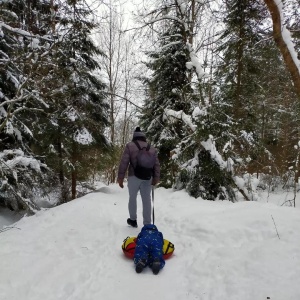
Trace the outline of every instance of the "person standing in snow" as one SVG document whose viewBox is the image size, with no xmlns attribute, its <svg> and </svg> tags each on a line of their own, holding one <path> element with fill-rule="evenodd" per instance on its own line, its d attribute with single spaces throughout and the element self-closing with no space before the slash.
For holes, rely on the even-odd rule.
<svg viewBox="0 0 300 300">
<path fill-rule="evenodd" d="M 123 152 L 119 166 L 117 182 L 122 189 L 124 187 L 123 183 L 127 169 L 128 169 L 128 181 L 129 201 L 128 205 L 129 217 L 127 220 L 127 224 L 133 227 L 137 227 L 137 194 L 140 192 L 143 208 L 143 225 L 151 224 L 151 185 L 155 185 L 159 182 L 160 176 L 160 166 L 156 149 L 148 144 L 144 133 L 137 127 L 134 132 L 132 142 L 127 143 Z M 138 155 L 140 151 L 139 147 L 148 151 L 148 154 L 153 157 L 153 166 L 150 171 L 150 175 L 145 179 L 137 174 L 136 170 L 138 161 Z"/>
<path fill-rule="evenodd" d="M 153 274 L 157 275 L 162 268 L 164 267 L 165 263 L 163 256 L 163 247 L 164 241 L 162 233 L 158 231 L 157 227 L 153 224 L 148 224 L 143 226 L 143 227 L 137 238 L 135 251 L 134 258 L 135 269 L 137 273 L 141 273 L 146 266 L 148 266 L 153 270 Z"/>
</svg>

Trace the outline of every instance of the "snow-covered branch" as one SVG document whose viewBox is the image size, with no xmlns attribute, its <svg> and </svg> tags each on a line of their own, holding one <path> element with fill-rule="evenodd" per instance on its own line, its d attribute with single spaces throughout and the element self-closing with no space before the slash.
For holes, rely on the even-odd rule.
<svg viewBox="0 0 300 300">
<path fill-rule="evenodd" d="M 141 29 L 147 26 L 152 25 L 161 21 L 167 20 L 171 20 L 179 23 L 180 24 L 184 25 L 184 22 L 179 18 L 172 16 L 165 15 L 165 16 L 158 18 L 152 19 L 148 21 L 145 21 L 142 25 L 138 27 L 134 27 L 129 29 L 124 30 L 123 32 L 128 32 L 126 31 Z"/>
<path fill-rule="evenodd" d="M 197 127 L 195 124 L 193 124 L 191 116 L 190 116 L 186 114 L 181 110 L 179 111 L 175 111 L 171 109 L 166 109 L 165 112 L 166 116 L 173 117 L 177 119 L 179 119 L 183 121 L 192 131 L 195 131 Z"/>
<path fill-rule="evenodd" d="M 199 60 L 194 52 L 191 44 L 187 43 L 187 47 L 189 51 L 191 61 L 187 62 L 186 65 L 187 69 L 192 69 L 194 66 L 198 79 L 200 79 L 208 75 L 204 72 L 202 67 L 199 61 Z"/>
<path fill-rule="evenodd" d="M 221 169 L 226 169 L 228 165 L 227 162 L 225 162 L 219 152 L 217 151 L 215 143 L 213 137 L 210 135 L 208 140 L 206 141 L 202 141 L 201 144 L 204 148 L 205 150 L 209 151 L 212 159 L 217 162 Z M 232 165 L 231 168 L 232 170 Z"/>
<path fill-rule="evenodd" d="M 153 19 L 149 21 L 145 22 L 145 25 L 149 25 L 152 24 L 165 20 L 172 20 L 177 22 L 183 25 L 184 25 L 184 23 L 181 19 L 174 16 L 170 16 L 166 15 L 164 16 L 159 18 Z"/>
<path fill-rule="evenodd" d="M 0 30 L 2 30 L 2 27 L 6 29 L 19 35 L 21 35 L 25 37 L 37 39 L 38 38 L 46 41 L 53 42 L 53 39 L 52 39 L 45 37 L 36 35 L 32 35 L 32 34 L 26 31 L 19 28 L 15 28 L 8 25 L 2 21 L 0 21 Z"/>
<path fill-rule="evenodd" d="M 283 4 L 282 0 L 264 0 L 271 14 L 273 23 L 273 33 L 274 39 L 284 59 L 286 65 L 290 73 L 299 98 L 300 98 L 300 62 L 297 57 L 297 53 L 295 50 L 290 33 L 284 24 L 283 17 Z"/>
</svg>

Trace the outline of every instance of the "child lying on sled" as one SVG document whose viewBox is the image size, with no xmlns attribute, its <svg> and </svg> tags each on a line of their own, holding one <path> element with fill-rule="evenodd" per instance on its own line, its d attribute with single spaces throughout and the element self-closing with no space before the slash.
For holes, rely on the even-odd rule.
<svg viewBox="0 0 300 300">
<path fill-rule="evenodd" d="M 152 267 L 153 274 L 157 275 L 162 268 L 163 268 L 165 264 L 165 260 L 163 258 L 163 247 L 164 241 L 162 233 L 158 231 L 157 226 L 150 224 L 146 224 L 142 229 L 138 236 L 136 241 L 136 245 L 134 257 L 135 269 L 137 273 L 141 273 L 146 266 Z"/>
</svg>

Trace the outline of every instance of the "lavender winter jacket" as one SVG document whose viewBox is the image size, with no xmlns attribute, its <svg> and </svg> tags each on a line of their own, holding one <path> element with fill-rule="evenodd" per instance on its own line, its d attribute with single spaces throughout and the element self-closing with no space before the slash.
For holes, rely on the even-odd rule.
<svg viewBox="0 0 300 300">
<path fill-rule="evenodd" d="M 128 143 L 127 143 L 120 161 L 118 172 L 118 179 L 124 179 L 127 169 L 128 167 L 128 176 L 134 176 L 134 172 L 133 168 L 131 164 L 136 165 L 137 161 L 137 155 L 139 150 L 135 144 L 134 142 L 130 142 Z M 155 153 L 156 157 L 156 162 L 154 166 L 153 178 L 152 179 L 157 181 L 158 182 L 160 178 L 160 166 L 159 161 L 157 156 L 157 152 L 155 148 L 151 146 L 149 150 L 150 153 Z M 144 141 L 139 140 L 137 141 L 142 149 L 143 147 L 147 147 L 148 143 Z"/>
</svg>

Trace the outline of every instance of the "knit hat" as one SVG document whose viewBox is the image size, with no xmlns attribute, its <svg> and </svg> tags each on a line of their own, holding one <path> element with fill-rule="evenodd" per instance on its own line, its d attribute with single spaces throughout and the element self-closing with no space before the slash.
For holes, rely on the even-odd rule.
<svg viewBox="0 0 300 300">
<path fill-rule="evenodd" d="M 136 128 L 133 134 L 133 139 L 141 137 L 144 138 L 146 138 L 145 134 L 140 130 L 140 127 L 136 127 Z"/>
</svg>

